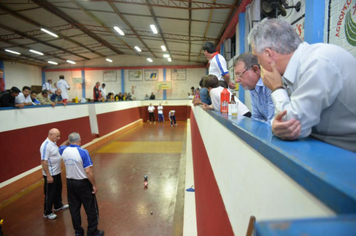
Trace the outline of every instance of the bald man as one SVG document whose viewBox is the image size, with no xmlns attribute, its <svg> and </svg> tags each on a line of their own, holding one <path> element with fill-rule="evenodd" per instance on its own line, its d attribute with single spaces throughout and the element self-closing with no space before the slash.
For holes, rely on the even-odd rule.
<svg viewBox="0 0 356 236">
<path fill-rule="evenodd" d="M 66 102 L 64 102 L 62 96 L 61 97 L 62 91 L 61 89 L 57 89 L 54 94 L 53 93 L 50 99 L 51 101 L 56 103 L 57 104 L 61 104 L 66 105 Z"/>
<path fill-rule="evenodd" d="M 46 140 L 42 144 L 40 148 L 41 157 L 42 171 L 44 179 L 44 192 L 45 196 L 44 207 L 44 218 L 50 219 L 52 220 L 57 218 L 57 215 L 53 213 L 52 208 L 54 205 L 54 211 L 64 210 L 70 207 L 67 205 L 63 205 L 62 200 L 62 192 L 61 169 L 61 157 L 59 153 L 58 147 L 56 143 L 60 138 L 60 132 L 57 128 L 52 128 L 49 132 Z"/>
</svg>

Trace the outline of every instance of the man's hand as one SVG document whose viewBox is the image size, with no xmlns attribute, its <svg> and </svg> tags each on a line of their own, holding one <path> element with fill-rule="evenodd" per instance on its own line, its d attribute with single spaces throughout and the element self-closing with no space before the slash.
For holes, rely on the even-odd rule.
<svg viewBox="0 0 356 236">
<path fill-rule="evenodd" d="M 208 104 L 204 103 L 201 104 L 203 104 L 202 108 L 205 110 L 209 110 L 209 108 Z"/>
<path fill-rule="evenodd" d="M 228 83 L 229 88 L 234 89 L 236 88 L 235 83 L 234 83 L 231 81 L 229 81 L 229 85 Z"/>
<path fill-rule="evenodd" d="M 278 71 L 275 65 L 275 64 L 274 60 L 270 65 L 272 69 L 272 71 L 269 71 L 265 69 L 261 66 L 261 77 L 265 86 L 269 88 L 273 92 L 276 88 L 281 87 L 283 86 L 282 77 L 280 73 Z"/>
<path fill-rule="evenodd" d="M 51 104 L 52 107 L 55 107 L 55 103 L 53 101 Z"/>
<path fill-rule="evenodd" d="M 193 101 L 193 105 L 196 106 L 202 104 L 201 100 L 199 98 L 195 98 Z"/>
<path fill-rule="evenodd" d="M 283 121 L 282 119 L 283 115 L 284 117 L 287 113 L 286 109 L 285 111 L 277 113 L 273 121 L 272 127 L 272 131 L 274 135 L 284 140 L 293 140 L 297 139 L 300 134 L 301 130 L 301 125 L 299 120 L 293 119 L 287 121 Z"/>
<path fill-rule="evenodd" d="M 47 176 L 47 183 L 53 183 L 54 181 L 53 177 L 51 176 Z"/>
<path fill-rule="evenodd" d="M 19 108 L 24 108 L 25 104 L 23 103 L 18 104 L 14 105 Z"/>
<path fill-rule="evenodd" d="M 93 185 L 93 189 L 92 194 L 94 194 L 98 191 L 97 187 Z"/>
</svg>

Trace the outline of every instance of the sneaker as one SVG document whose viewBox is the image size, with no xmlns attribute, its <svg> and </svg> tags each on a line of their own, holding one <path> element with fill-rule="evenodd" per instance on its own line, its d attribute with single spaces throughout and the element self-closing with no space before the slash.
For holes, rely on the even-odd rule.
<svg viewBox="0 0 356 236">
<path fill-rule="evenodd" d="M 66 205 L 62 205 L 62 207 L 55 209 L 54 210 L 54 211 L 58 211 L 68 209 L 69 207 L 69 206 L 67 203 Z"/>
<path fill-rule="evenodd" d="M 44 215 L 44 219 L 45 218 L 52 220 L 57 218 L 57 215 L 53 213 L 52 213 L 48 215 Z"/>
<path fill-rule="evenodd" d="M 177 124 L 174 125 L 177 126 Z"/>
<path fill-rule="evenodd" d="M 93 234 L 87 234 L 87 236 L 100 236 L 104 235 L 104 230 L 98 230 Z"/>
</svg>

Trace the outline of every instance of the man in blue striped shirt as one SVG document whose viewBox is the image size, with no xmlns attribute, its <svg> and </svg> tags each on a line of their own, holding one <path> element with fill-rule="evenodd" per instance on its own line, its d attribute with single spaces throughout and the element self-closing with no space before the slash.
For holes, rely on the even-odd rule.
<svg viewBox="0 0 356 236">
<path fill-rule="evenodd" d="M 93 165 L 91 158 L 88 151 L 80 147 L 81 141 L 80 135 L 77 133 L 71 133 L 66 141 L 60 146 L 59 151 L 63 158 L 66 167 L 67 187 L 68 200 L 72 221 L 76 236 L 84 236 L 84 230 L 81 225 L 81 218 L 80 211 L 82 203 L 87 214 L 88 224 L 87 236 L 99 236 L 104 235 L 104 231 L 97 229 L 99 218 L 99 212 L 95 194 L 98 190 L 92 169 Z"/>
<path fill-rule="evenodd" d="M 251 53 L 244 53 L 234 60 L 234 70 L 236 78 L 236 82 L 241 84 L 242 87 L 246 90 L 250 90 L 251 99 L 252 107 L 252 114 L 251 118 L 263 122 L 270 123 L 274 116 L 275 110 L 274 104 L 271 97 L 271 91 L 264 85 L 260 76 L 261 71 L 258 62 L 257 57 Z"/>
<path fill-rule="evenodd" d="M 45 196 L 44 211 L 44 217 L 51 220 L 57 218 L 57 215 L 52 212 L 52 208 L 54 205 L 54 211 L 57 211 L 66 209 L 70 206 L 62 204 L 62 192 L 61 169 L 61 159 L 56 142 L 60 139 L 60 132 L 57 128 L 53 128 L 48 132 L 48 137 L 42 144 L 40 148 L 41 157 L 42 171 L 44 179 L 44 192 Z"/>
</svg>

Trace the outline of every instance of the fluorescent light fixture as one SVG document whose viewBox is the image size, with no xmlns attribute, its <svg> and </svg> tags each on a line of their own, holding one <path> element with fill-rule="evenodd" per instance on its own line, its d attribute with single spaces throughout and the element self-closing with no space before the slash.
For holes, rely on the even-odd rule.
<svg viewBox="0 0 356 236">
<path fill-rule="evenodd" d="M 106 57 L 106 61 L 111 62 L 113 62 L 111 59 L 107 58 Z"/>
<path fill-rule="evenodd" d="M 58 63 L 57 62 L 49 61 L 48 62 L 49 64 L 58 65 Z"/>
<path fill-rule="evenodd" d="M 172 60 L 170 57 L 166 59 L 169 61 L 170 63 Z"/>
<path fill-rule="evenodd" d="M 65 61 L 71 64 L 76 64 L 76 62 L 69 60 L 67 60 Z"/>
<path fill-rule="evenodd" d="M 168 54 L 163 54 L 164 59 L 165 58 L 169 58 L 171 56 Z"/>
<path fill-rule="evenodd" d="M 151 24 L 150 26 L 152 31 L 153 31 L 154 34 L 157 34 L 158 32 L 154 24 Z"/>
<path fill-rule="evenodd" d="M 29 51 L 36 54 L 41 55 L 45 55 L 43 53 L 35 50 L 30 49 Z"/>
<path fill-rule="evenodd" d="M 41 32 L 42 31 L 54 37 L 58 38 L 58 35 L 54 33 L 43 28 L 41 28 Z"/>
<path fill-rule="evenodd" d="M 141 52 L 141 49 L 137 46 L 133 47 L 139 52 Z"/>
<path fill-rule="evenodd" d="M 124 33 L 119 27 L 115 26 L 114 28 L 120 35 L 124 36 L 125 34 Z"/>
<path fill-rule="evenodd" d="M 165 45 L 163 45 L 161 46 L 162 50 L 162 51 L 166 51 L 166 49 Z"/>
<path fill-rule="evenodd" d="M 150 58 L 147 58 L 147 61 L 152 62 L 154 61 Z"/>
<path fill-rule="evenodd" d="M 7 52 L 12 53 L 17 55 L 21 55 L 21 53 L 14 51 L 6 49 L 4 50 Z"/>
</svg>

